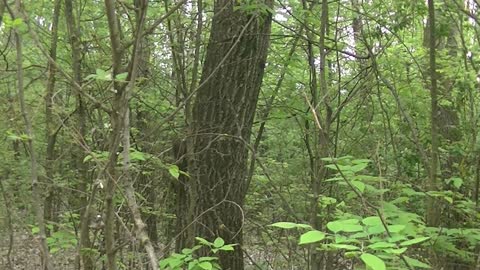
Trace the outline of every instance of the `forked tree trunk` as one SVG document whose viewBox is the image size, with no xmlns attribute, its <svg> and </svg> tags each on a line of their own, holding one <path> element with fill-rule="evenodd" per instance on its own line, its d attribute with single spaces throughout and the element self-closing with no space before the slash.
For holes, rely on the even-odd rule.
<svg viewBox="0 0 480 270">
<path fill-rule="evenodd" d="M 271 14 L 264 8 L 272 6 L 272 0 L 257 1 L 260 3 L 258 10 L 248 13 L 236 8 L 231 0 L 216 0 L 210 38 L 207 50 L 201 80 L 193 110 L 193 130 L 195 135 L 193 145 L 193 158 L 189 163 L 190 184 L 189 209 L 187 219 L 194 219 L 193 229 L 189 231 L 188 237 L 200 236 L 210 239 L 220 236 L 228 243 L 239 243 L 234 252 L 219 253 L 222 269 L 240 270 L 244 268 L 243 255 L 240 245 L 242 244 L 243 206 L 246 189 L 248 146 L 259 93 L 265 68 L 271 23 Z"/>
</svg>

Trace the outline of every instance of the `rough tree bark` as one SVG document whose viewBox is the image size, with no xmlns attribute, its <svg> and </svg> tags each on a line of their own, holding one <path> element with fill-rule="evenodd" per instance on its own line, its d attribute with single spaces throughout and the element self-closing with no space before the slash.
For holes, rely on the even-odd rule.
<svg viewBox="0 0 480 270">
<path fill-rule="evenodd" d="M 240 270 L 244 268 L 243 255 L 241 248 L 242 240 L 243 212 L 242 208 L 246 191 L 248 149 L 247 145 L 249 141 L 259 93 L 265 68 L 271 23 L 271 16 L 265 7 L 271 6 L 273 1 L 269 0 L 259 1 L 259 9 L 250 13 L 235 8 L 234 0 L 216 0 L 215 4 L 211 32 L 201 79 L 193 109 L 193 130 L 195 135 L 193 143 L 193 158 L 189 163 L 190 184 L 189 211 L 185 217 L 195 221 L 188 235 L 191 240 L 195 235 L 211 239 L 217 236 L 221 237 L 228 243 L 239 243 L 234 252 L 220 253 L 220 263 L 223 269 Z"/>
</svg>

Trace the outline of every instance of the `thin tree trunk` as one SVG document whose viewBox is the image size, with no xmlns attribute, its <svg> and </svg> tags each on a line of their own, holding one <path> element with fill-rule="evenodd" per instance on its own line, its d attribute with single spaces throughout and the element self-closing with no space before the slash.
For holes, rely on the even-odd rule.
<svg viewBox="0 0 480 270">
<path fill-rule="evenodd" d="M 321 158 L 328 156 L 329 150 L 329 131 L 331 124 L 331 111 L 329 103 L 328 88 L 326 69 L 327 64 L 326 55 L 325 41 L 328 25 L 328 1 L 322 0 L 321 5 L 321 21 L 318 46 L 320 54 L 319 69 L 317 73 L 316 56 L 314 55 L 313 40 L 313 34 L 311 30 L 307 30 L 308 41 L 307 54 L 310 71 L 310 90 L 312 107 L 315 111 L 314 114 L 319 117 L 319 129 L 315 128 L 312 137 L 312 144 L 310 141 L 308 131 L 310 126 L 308 122 L 305 123 L 307 132 L 305 141 L 309 150 L 311 173 L 311 187 L 313 196 L 310 204 L 311 208 L 310 217 L 310 222 L 315 229 L 321 230 L 321 221 L 318 215 L 319 211 L 318 202 L 321 191 L 322 183 L 326 176 L 326 169 Z M 326 254 L 320 254 L 314 247 L 310 251 L 309 265 L 311 270 L 320 270 L 327 265 Z M 307 2 L 303 1 L 304 10 L 313 10 L 314 1 L 309 8 Z M 322 107 L 326 108 L 326 113 L 322 114 Z"/>
<path fill-rule="evenodd" d="M 83 160 L 83 147 L 79 145 L 73 156 L 78 169 L 79 181 L 78 189 L 79 193 L 78 199 L 74 203 L 80 210 L 80 238 L 77 257 L 80 256 L 80 264 L 84 270 L 89 270 L 94 269 L 94 260 L 89 252 L 84 252 L 83 249 L 91 248 L 89 227 L 91 216 L 87 195 L 88 183 L 89 178 L 87 174 L 88 171 Z M 65 15 L 71 50 L 73 75 L 72 77 L 75 83 L 81 87 L 82 85 L 81 51 L 80 42 L 80 33 L 76 21 L 76 17 L 73 11 L 73 4 L 72 0 L 65 0 Z M 73 130 L 72 136 L 79 138 L 76 141 L 80 143 L 84 141 L 86 130 L 86 110 L 81 93 L 76 93 L 77 105 L 77 110 L 76 125 L 79 130 Z"/>
<path fill-rule="evenodd" d="M 431 83 L 430 87 L 431 105 L 431 142 L 432 146 L 429 177 L 426 190 L 433 191 L 437 190 L 438 153 L 439 142 L 438 129 L 438 118 L 439 114 L 438 101 L 437 72 L 436 74 L 436 46 L 435 23 L 435 9 L 433 0 L 428 0 L 428 20 L 429 24 L 428 31 L 429 37 L 428 41 L 429 49 L 429 64 Z M 439 208 L 437 207 L 435 198 L 429 197 L 427 200 L 427 205 L 426 218 L 428 226 L 437 226 L 440 221 L 440 217 Z"/>
<path fill-rule="evenodd" d="M 125 194 L 130 211 L 133 217 L 137 238 L 139 238 L 141 245 L 145 248 L 151 269 L 156 270 L 158 269 L 158 261 L 153 244 L 152 243 L 146 230 L 146 226 L 142 219 L 140 209 L 136 201 L 135 192 L 132 179 L 131 179 L 129 170 L 130 166 L 130 159 L 129 155 L 130 149 L 130 112 L 128 102 L 130 98 L 131 92 L 134 87 L 138 71 L 139 59 L 142 58 L 142 43 L 143 39 L 142 36 L 148 4 L 148 0 L 139 0 L 134 2 L 137 9 L 137 26 L 135 39 L 135 43 L 133 48 L 134 52 L 130 64 L 129 77 L 129 82 L 125 89 L 126 106 L 123 118 L 123 141 L 123 173 L 124 181 L 126 181 Z"/>
<path fill-rule="evenodd" d="M 3 15 L 5 11 L 6 7 L 6 0 L 0 0 L 0 26 L 2 25 L 3 21 Z"/>
<path fill-rule="evenodd" d="M 14 230 L 12 220 L 12 210 L 11 199 L 7 194 L 3 184 L 4 179 L 1 179 L 0 180 L 0 191 L 2 194 L 3 199 L 6 213 L 6 217 L 5 217 L 7 225 L 8 233 L 9 237 L 8 244 L 8 248 L 6 256 L 6 260 L 7 268 L 11 270 L 14 270 L 11 256 L 13 248 L 14 240 Z M 9 173 L 8 171 L 5 179 L 8 179 Z"/>
<path fill-rule="evenodd" d="M 182 142 L 174 141 L 175 156 L 180 169 L 187 172 L 188 168 L 192 166 L 191 162 L 193 154 L 193 143 L 194 139 L 192 127 L 192 103 L 188 99 L 197 88 L 199 71 L 201 61 L 200 54 L 202 43 L 203 15 L 203 0 L 197 0 L 196 3 L 197 12 L 191 15 L 196 17 L 196 31 L 193 40 L 193 45 L 194 49 L 193 56 L 193 66 L 191 72 L 191 79 L 189 88 L 185 80 L 186 74 L 184 65 L 185 61 L 185 41 L 182 35 L 169 35 L 172 51 L 172 58 L 175 69 L 174 72 L 177 89 L 177 105 L 184 101 L 184 108 L 185 138 Z M 188 225 L 188 220 L 182 217 L 191 210 L 188 205 L 188 192 L 186 182 L 189 181 L 188 177 L 182 174 L 174 184 L 175 204 L 176 219 L 176 234 L 178 237 L 175 243 L 175 251 L 180 252 L 182 248 L 193 244 L 188 237 L 188 230 L 184 230 Z M 181 33 L 183 27 L 178 18 L 174 19 L 176 32 Z M 169 19 L 167 26 L 171 34 L 171 24 Z"/>
<path fill-rule="evenodd" d="M 146 81 L 152 76 L 149 71 L 150 67 L 151 47 L 150 49 L 151 44 L 145 35 L 143 30 L 140 37 L 138 48 L 138 63 L 136 66 L 138 77 Z M 157 200 L 158 192 L 155 186 L 158 186 L 153 178 L 146 174 L 141 173 L 138 177 L 138 187 L 142 187 L 142 195 L 145 199 L 145 207 L 152 209 L 155 209 Z M 158 214 L 151 212 L 146 213 L 142 213 L 143 218 L 145 221 L 148 236 L 153 246 L 156 246 L 158 242 L 158 233 L 157 228 L 158 218 Z M 147 110 L 137 111 L 136 128 L 139 130 L 147 130 L 148 126 L 147 124 L 149 113 Z M 137 138 L 136 146 L 140 147 L 142 152 L 150 152 L 149 141 L 148 135 L 144 133 Z M 141 25 L 142 16 L 141 1 L 135 1 L 136 7 L 136 11 L 137 27 Z M 141 82 L 137 87 L 141 88 L 145 86 Z"/>
<path fill-rule="evenodd" d="M 141 0 L 135 3 L 137 10 L 137 28 L 135 33 L 133 53 L 127 69 L 123 67 L 122 62 L 124 50 L 120 42 L 120 35 L 121 33 L 119 23 L 115 8 L 115 0 L 105 0 L 110 36 L 112 56 L 112 65 L 113 69 L 112 76 L 114 80 L 113 87 L 115 93 L 113 107 L 113 112 L 111 116 L 112 130 L 109 149 L 109 157 L 107 169 L 106 201 L 106 215 L 105 230 L 107 261 L 108 270 L 116 270 L 114 223 L 115 218 L 113 197 L 117 186 L 121 181 L 125 182 L 125 196 L 129 209 L 132 214 L 137 236 L 145 249 L 149 258 L 150 265 L 153 270 L 158 270 L 158 261 L 152 244 L 145 230 L 145 225 L 141 217 L 141 213 L 135 198 L 135 192 L 129 174 L 130 158 L 129 160 L 130 142 L 130 132 L 129 107 L 130 91 L 134 88 L 138 65 L 138 59 L 141 55 L 141 41 L 143 33 L 148 3 L 146 0 Z M 118 150 L 121 141 L 123 144 L 123 170 L 121 175 L 116 168 L 118 158 Z M 115 79 L 120 74 L 126 71 L 128 74 L 125 83 Z"/>
<path fill-rule="evenodd" d="M 38 235 L 37 236 L 39 244 L 41 259 L 42 269 L 47 270 L 53 269 L 51 265 L 49 252 L 46 240 L 46 230 L 44 218 L 42 189 L 38 179 L 38 173 L 36 153 L 33 143 L 33 129 L 27 110 L 25 101 L 24 90 L 23 54 L 22 38 L 17 28 L 14 33 L 16 50 L 17 80 L 18 97 L 20 105 L 20 109 L 25 125 L 25 133 L 27 136 L 27 145 L 30 156 L 30 172 L 32 191 L 32 204 L 35 216 L 35 222 L 39 229 Z M 21 10 L 21 0 L 15 0 L 15 6 L 17 14 L 20 14 Z M 10 14 L 14 17 L 14 14 Z"/>
<path fill-rule="evenodd" d="M 114 96 L 113 101 L 113 109 L 110 118 L 112 129 L 109 144 L 109 157 L 106 171 L 105 200 L 105 226 L 104 230 L 105 240 L 105 247 L 107 258 L 107 269 L 112 270 L 116 270 L 115 225 L 115 207 L 113 199 L 120 175 L 119 176 L 116 169 L 118 158 L 118 150 L 121 141 L 124 111 L 126 106 L 125 91 L 125 84 L 114 80 L 113 87 Z M 123 72 L 121 47 L 120 38 L 120 31 L 117 18 L 115 0 L 105 0 L 105 5 L 110 35 L 110 41 L 112 56 L 112 79 Z"/>
<path fill-rule="evenodd" d="M 53 64 L 49 62 L 47 67 L 48 75 L 46 88 L 45 103 L 46 134 L 47 145 L 46 150 L 45 169 L 46 183 L 50 183 L 47 186 L 47 192 L 45 202 L 44 216 L 46 221 L 55 221 L 54 215 L 55 191 L 54 187 L 55 183 L 53 182 L 54 176 L 54 165 L 56 157 L 55 154 L 56 134 L 57 134 L 54 122 L 53 106 L 54 106 L 53 98 L 55 89 L 56 75 L 56 68 Z M 61 0 L 56 0 L 55 2 L 52 23 L 50 49 L 50 56 L 55 62 L 57 57 L 58 26 L 59 17 L 61 8 Z M 49 233 L 47 230 L 47 236 Z"/>
<path fill-rule="evenodd" d="M 473 195 L 473 199 L 477 208 L 479 207 L 479 200 L 480 182 L 480 153 L 479 151 L 475 151 L 476 164 L 475 165 L 475 183 Z"/>
</svg>

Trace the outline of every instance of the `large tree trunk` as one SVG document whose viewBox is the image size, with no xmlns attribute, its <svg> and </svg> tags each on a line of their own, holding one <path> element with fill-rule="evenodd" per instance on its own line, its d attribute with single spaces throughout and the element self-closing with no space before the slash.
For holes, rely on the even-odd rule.
<svg viewBox="0 0 480 270">
<path fill-rule="evenodd" d="M 190 185 L 189 214 L 186 218 L 196 220 L 188 234 L 190 242 L 194 235 L 212 239 L 218 235 L 228 243 L 242 243 L 243 210 L 242 208 L 246 191 L 248 144 L 267 57 L 271 19 L 271 15 L 265 10 L 259 10 L 248 14 L 234 7 L 233 0 L 217 0 L 215 4 L 215 12 L 201 80 L 193 110 L 193 129 L 195 136 L 193 144 L 194 155 L 189 163 Z M 234 252 L 220 253 L 220 262 L 223 269 L 244 269 L 242 249 L 238 245 Z M 271 7 L 272 0 L 258 1 Z"/>
</svg>

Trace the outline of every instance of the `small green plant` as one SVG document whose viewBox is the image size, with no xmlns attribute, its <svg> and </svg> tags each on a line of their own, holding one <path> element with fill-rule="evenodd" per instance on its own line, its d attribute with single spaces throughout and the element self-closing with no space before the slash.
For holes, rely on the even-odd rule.
<svg viewBox="0 0 480 270">
<path fill-rule="evenodd" d="M 222 238 L 218 237 L 212 242 L 200 237 L 195 237 L 199 244 L 191 248 L 184 248 L 180 254 L 174 253 L 167 258 L 160 260 L 160 269 L 169 270 L 181 270 L 185 269 L 192 270 L 221 270 L 220 266 L 218 263 L 218 257 L 212 256 L 203 256 L 199 257 L 195 255 L 195 251 L 196 251 L 202 248 L 208 248 L 214 255 L 220 251 L 228 252 L 233 251 L 236 244 L 226 244 Z"/>
<path fill-rule="evenodd" d="M 76 247 L 77 243 L 77 240 L 75 236 L 72 232 L 68 231 L 56 231 L 58 232 L 54 232 L 51 236 L 47 238 L 47 243 L 50 249 L 50 252 L 53 254 L 61 250 L 71 249 L 72 248 Z"/>
<path fill-rule="evenodd" d="M 76 247 L 77 243 L 76 237 L 73 231 L 66 227 L 52 233 L 51 236 L 47 237 L 46 241 L 49 248 L 51 254 L 57 253 L 58 251 L 70 249 Z M 32 226 L 31 231 L 33 235 L 37 235 L 40 230 L 38 226 Z M 47 224 L 46 226 L 49 230 L 53 230 L 53 224 Z"/>
</svg>

